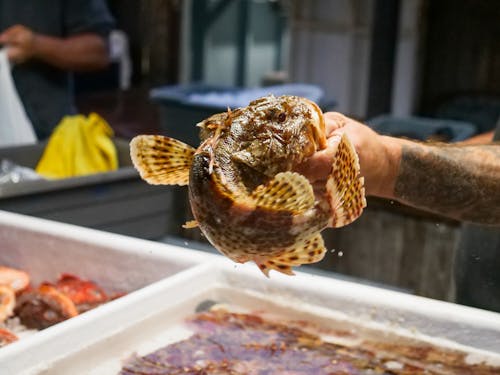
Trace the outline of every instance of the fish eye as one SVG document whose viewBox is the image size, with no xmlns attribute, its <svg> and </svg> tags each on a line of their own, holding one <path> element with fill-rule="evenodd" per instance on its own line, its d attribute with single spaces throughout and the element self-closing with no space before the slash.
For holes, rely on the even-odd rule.
<svg viewBox="0 0 500 375">
<path fill-rule="evenodd" d="M 278 116 L 277 118 L 278 122 L 284 122 L 286 119 L 286 114 L 283 112 L 281 112 Z"/>
</svg>

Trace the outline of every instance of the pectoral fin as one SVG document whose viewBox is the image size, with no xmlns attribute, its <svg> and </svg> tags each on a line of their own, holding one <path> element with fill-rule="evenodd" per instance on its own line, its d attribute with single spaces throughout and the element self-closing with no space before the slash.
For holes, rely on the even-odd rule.
<svg viewBox="0 0 500 375">
<path fill-rule="evenodd" d="M 255 258 L 254 261 L 262 272 L 268 277 L 271 270 L 275 270 L 288 275 L 294 275 L 291 267 L 317 262 L 321 260 L 326 252 L 323 239 L 319 233 L 315 233 L 315 234 L 306 239 L 295 246 L 284 251 L 282 255 L 276 257 L 271 259 Z"/>
<path fill-rule="evenodd" d="M 298 266 L 304 264 L 308 264 L 317 262 L 321 260 L 326 252 L 323 239 L 321 234 L 317 233 L 301 242 L 295 247 L 289 251 L 278 257 L 276 260 L 281 263 L 293 266 Z"/>
<path fill-rule="evenodd" d="M 283 172 L 278 174 L 271 180 L 267 184 L 258 186 L 252 193 L 251 196 L 254 200 L 257 207 L 262 207 L 277 210 L 288 210 L 295 213 L 299 213 L 311 208 L 314 206 L 315 200 L 313 189 L 308 180 L 303 176 L 294 172 Z"/>
<path fill-rule="evenodd" d="M 174 185 L 187 185 L 189 181 L 189 174 L 195 150 L 194 148 L 182 142 L 168 137 L 157 135 L 141 135 L 132 139 L 130 143 L 130 152 L 133 163 L 135 167 L 139 172 L 142 178 L 151 184 Z"/>
<path fill-rule="evenodd" d="M 364 179 L 360 175 L 360 169 L 358 156 L 354 148 L 347 135 L 343 134 L 340 141 L 335 155 L 331 174 L 327 181 L 326 188 L 328 196 L 330 200 L 330 205 L 334 213 L 331 222 L 328 224 L 332 227 L 341 227 L 351 223 L 360 216 L 366 203 L 364 184 Z"/>
</svg>

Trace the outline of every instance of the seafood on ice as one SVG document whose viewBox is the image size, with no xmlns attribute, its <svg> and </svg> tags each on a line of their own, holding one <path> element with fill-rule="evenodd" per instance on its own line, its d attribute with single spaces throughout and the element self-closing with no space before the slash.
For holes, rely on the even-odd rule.
<svg viewBox="0 0 500 375">
<path fill-rule="evenodd" d="M 75 316 L 120 296 L 121 295 L 108 296 L 102 288 L 92 281 L 81 279 L 74 275 L 63 273 L 55 283 L 43 282 L 35 288 L 30 284 L 30 277 L 27 272 L 4 266 L 0 266 L 0 347 L 18 340 L 17 330 L 21 332 L 31 329 L 40 330 Z"/>
</svg>

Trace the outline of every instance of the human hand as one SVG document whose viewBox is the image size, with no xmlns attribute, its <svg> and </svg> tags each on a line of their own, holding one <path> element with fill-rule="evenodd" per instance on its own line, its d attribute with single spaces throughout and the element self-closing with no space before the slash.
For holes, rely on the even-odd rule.
<svg viewBox="0 0 500 375">
<path fill-rule="evenodd" d="M 36 35 L 32 30 L 22 25 L 15 25 L 3 31 L 0 35 L 0 43 L 5 44 L 7 48 L 7 55 L 10 61 L 15 64 L 23 63 L 33 57 L 35 53 Z"/>
<path fill-rule="evenodd" d="M 380 135 L 367 126 L 336 112 L 329 112 L 324 114 L 327 140 L 327 148 L 317 152 L 297 168 L 298 172 L 304 175 L 313 183 L 319 184 L 327 179 L 331 171 L 332 163 L 341 135 L 345 133 L 353 144 L 359 158 L 361 173 L 365 180 L 365 191 L 367 195 L 374 195 L 384 197 L 392 197 L 399 162 L 401 146 L 398 139 Z"/>
</svg>

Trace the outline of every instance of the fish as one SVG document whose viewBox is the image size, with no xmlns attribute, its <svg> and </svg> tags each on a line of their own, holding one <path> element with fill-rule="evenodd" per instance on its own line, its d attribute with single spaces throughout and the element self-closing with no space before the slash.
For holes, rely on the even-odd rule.
<svg viewBox="0 0 500 375">
<path fill-rule="evenodd" d="M 344 133 L 339 140 L 329 176 L 321 188 L 314 187 L 306 177 L 295 170 L 316 152 L 327 147 L 324 115 L 317 104 L 303 97 L 269 95 L 250 102 L 248 106 L 213 115 L 197 124 L 200 129 L 200 145 L 196 148 L 176 139 L 162 135 L 138 135 L 130 141 L 130 153 L 133 164 L 142 178 L 150 184 L 188 186 L 189 201 L 194 219 L 185 224 L 186 228 L 198 227 L 210 243 L 225 256 L 238 263 L 253 261 L 267 277 L 272 270 L 293 276 L 293 267 L 317 262 L 324 258 L 326 250 L 321 231 L 328 227 L 338 228 L 351 223 L 361 215 L 366 203 L 363 178 L 360 174 L 359 159 L 352 143 Z"/>
</svg>

